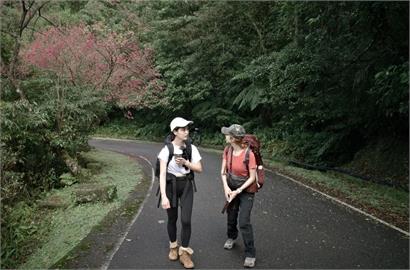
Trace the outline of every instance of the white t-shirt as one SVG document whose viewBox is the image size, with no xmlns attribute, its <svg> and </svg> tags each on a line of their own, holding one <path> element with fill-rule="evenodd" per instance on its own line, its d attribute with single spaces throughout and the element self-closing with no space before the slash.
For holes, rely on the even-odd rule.
<svg viewBox="0 0 410 270">
<path fill-rule="evenodd" d="M 187 174 L 191 171 L 190 170 L 186 170 L 184 166 L 180 166 L 176 164 L 175 160 L 175 156 L 173 156 L 168 166 L 167 172 L 175 175 L 178 176 L 182 174 Z M 192 145 L 191 146 L 192 150 L 191 159 L 191 163 L 196 163 L 200 161 L 202 159 L 196 146 Z M 158 158 L 163 161 L 168 162 L 169 155 L 169 151 L 167 146 L 164 146 L 158 155 Z M 174 145 L 174 154 L 175 152 L 179 152 L 181 151 L 179 147 L 179 146 Z"/>
</svg>

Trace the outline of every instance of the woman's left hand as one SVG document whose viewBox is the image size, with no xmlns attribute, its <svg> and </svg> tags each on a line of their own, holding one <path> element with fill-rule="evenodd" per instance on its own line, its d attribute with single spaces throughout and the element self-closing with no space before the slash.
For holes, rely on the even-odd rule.
<svg viewBox="0 0 410 270">
<path fill-rule="evenodd" d="M 229 196 L 229 202 L 230 202 L 236 197 L 238 193 L 237 194 L 236 190 L 232 190 L 234 191 L 230 191 Z"/>
<path fill-rule="evenodd" d="M 187 162 L 184 158 L 180 157 L 182 158 L 176 158 L 175 161 L 178 166 L 182 166 Z"/>
</svg>

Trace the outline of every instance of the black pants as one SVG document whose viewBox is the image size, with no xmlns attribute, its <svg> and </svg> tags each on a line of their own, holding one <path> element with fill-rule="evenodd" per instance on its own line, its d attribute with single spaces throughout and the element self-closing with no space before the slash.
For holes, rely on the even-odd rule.
<svg viewBox="0 0 410 270">
<path fill-rule="evenodd" d="M 178 208 L 179 204 L 181 208 L 181 220 L 182 230 L 181 235 L 182 243 L 181 243 L 183 247 L 189 247 L 189 245 L 191 234 L 191 221 L 193 202 L 193 186 L 191 181 L 185 178 L 185 179 L 176 181 L 176 197 L 177 195 L 176 205 L 171 204 L 171 208 L 167 209 L 168 218 L 167 229 L 169 237 L 170 242 L 175 242 L 177 239 L 177 230 Z M 172 181 L 167 181 L 166 192 L 168 198 L 172 203 L 173 194 Z"/>
<path fill-rule="evenodd" d="M 254 240 L 252 224 L 250 222 L 251 211 L 253 206 L 254 197 L 254 193 L 241 192 L 243 193 L 238 194 L 234 199 L 229 205 L 227 209 L 227 221 L 228 225 L 227 232 L 228 238 L 236 239 L 238 236 L 238 228 L 237 230 L 238 217 L 239 215 L 239 226 L 244 244 L 245 248 L 245 257 L 256 257 L 256 251 L 254 245 Z"/>
</svg>

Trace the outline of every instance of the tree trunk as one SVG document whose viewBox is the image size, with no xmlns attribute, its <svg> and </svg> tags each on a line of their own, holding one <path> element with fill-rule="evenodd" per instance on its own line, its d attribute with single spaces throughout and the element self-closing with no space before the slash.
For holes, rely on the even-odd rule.
<svg viewBox="0 0 410 270">
<path fill-rule="evenodd" d="M 80 171 L 80 167 L 76 159 L 71 157 L 65 150 L 62 150 L 62 157 L 65 163 L 69 169 L 71 173 L 75 176 L 76 174 L 77 176 Z"/>
<path fill-rule="evenodd" d="M 20 83 L 17 77 L 16 71 L 18 63 L 18 59 L 20 50 L 21 38 L 20 36 L 19 36 L 15 38 L 15 46 L 13 50 L 13 54 L 12 58 L 8 72 L 8 76 L 11 83 L 15 90 L 19 95 L 21 100 L 27 100 L 26 96 L 22 90 L 20 88 Z"/>
<path fill-rule="evenodd" d="M 8 75 L 9 79 L 15 90 L 19 95 L 21 100 L 27 100 L 26 96 L 20 87 L 20 82 L 18 78 L 17 70 L 20 50 L 22 37 L 24 31 L 28 26 L 30 22 L 38 12 L 39 16 L 41 8 L 45 6 L 49 1 L 45 1 L 36 6 L 35 1 L 31 1 L 28 6 L 25 0 L 21 0 L 21 13 L 19 25 L 17 29 L 15 29 L 14 34 L 10 33 L 15 39 L 15 45 L 13 51 L 13 55 L 11 59 L 10 66 L 8 71 Z"/>
</svg>

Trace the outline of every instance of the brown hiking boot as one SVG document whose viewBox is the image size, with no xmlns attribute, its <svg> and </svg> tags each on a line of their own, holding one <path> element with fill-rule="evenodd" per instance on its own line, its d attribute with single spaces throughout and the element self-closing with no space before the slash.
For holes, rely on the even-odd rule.
<svg viewBox="0 0 410 270">
<path fill-rule="evenodd" d="M 170 243 L 170 247 L 169 256 L 168 255 L 169 259 L 169 260 L 174 261 L 176 261 L 178 258 L 178 246 L 177 242 L 172 242 L 174 243 Z"/>
<path fill-rule="evenodd" d="M 193 250 L 190 248 L 189 247 L 187 248 L 180 247 L 179 250 L 179 259 L 181 263 L 186 269 L 190 269 L 194 268 L 194 264 L 191 258 L 192 254 L 193 254 Z"/>
</svg>

